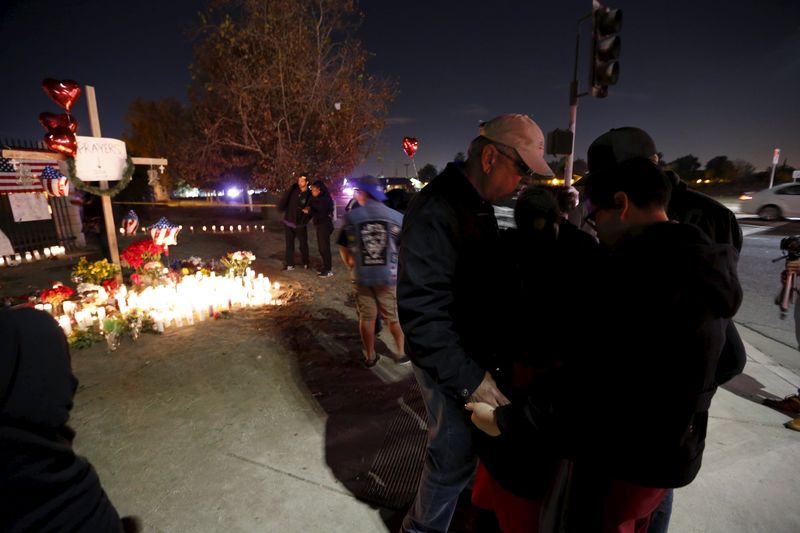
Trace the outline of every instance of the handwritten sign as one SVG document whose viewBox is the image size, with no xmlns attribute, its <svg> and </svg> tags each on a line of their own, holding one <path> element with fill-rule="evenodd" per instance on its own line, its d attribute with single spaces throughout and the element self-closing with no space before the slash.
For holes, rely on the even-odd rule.
<svg viewBox="0 0 800 533">
<path fill-rule="evenodd" d="M 109 138 L 77 136 L 77 154 L 75 158 L 76 174 L 82 181 L 113 181 L 122 179 L 126 165 L 127 153 L 125 143 L 121 140 Z M 66 174 L 65 169 L 61 170 Z"/>
<path fill-rule="evenodd" d="M 22 222 L 52 219 L 48 204 L 44 194 L 40 193 L 13 193 L 8 195 L 8 199 L 15 222 Z"/>
</svg>

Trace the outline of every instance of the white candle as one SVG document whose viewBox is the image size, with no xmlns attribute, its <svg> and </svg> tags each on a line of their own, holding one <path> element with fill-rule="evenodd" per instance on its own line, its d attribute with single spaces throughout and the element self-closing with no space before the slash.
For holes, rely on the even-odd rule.
<svg viewBox="0 0 800 533">
<path fill-rule="evenodd" d="M 66 315 L 71 315 L 74 313 L 76 306 L 75 302 L 69 301 L 65 301 L 62 305 L 63 310 Z"/>
<path fill-rule="evenodd" d="M 192 232 L 193 234 L 194 230 L 193 226 L 190 226 L 190 232 Z"/>
<path fill-rule="evenodd" d="M 42 309 L 50 314 L 52 314 L 53 308 L 52 304 L 48 303 L 45 303 Z"/>
<path fill-rule="evenodd" d="M 97 309 L 97 315 L 98 319 L 102 324 L 102 322 L 106 316 L 106 312 L 105 307 L 100 307 L 98 308 Z"/>
<path fill-rule="evenodd" d="M 238 231 L 241 231 L 242 227 L 241 225 L 238 225 L 237 228 Z"/>
<path fill-rule="evenodd" d="M 70 319 L 67 315 L 61 315 L 58 319 L 59 324 L 63 331 L 68 336 L 72 334 L 72 329 Z"/>
<path fill-rule="evenodd" d="M 37 261 L 41 259 L 41 255 L 38 250 L 34 250 L 33 252 L 33 256 L 36 261 L 37 259 Z"/>
<path fill-rule="evenodd" d="M 2 267 L 6 265 L 5 257 L 4 256 L 0 256 L 0 267 Z"/>
<path fill-rule="evenodd" d="M 26 252 L 25 255 L 25 260 L 29 262 L 31 262 L 33 259 L 32 255 L 30 252 Z"/>
<path fill-rule="evenodd" d="M 44 254 L 46 258 L 50 258 L 52 255 L 52 253 L 49 247 L 48 248 L 44 248 Z"/>
<path fill-rule="evenodd" d="M 42 304 L 37 304 L 34 306 L 36 310 L 44 311 L 44 305 Z"/>
<path fill-rule="evenodd" d="M 216 225 L 212 225 L 212 232 L 215 232 L 216 230 Z"/>
</svg>

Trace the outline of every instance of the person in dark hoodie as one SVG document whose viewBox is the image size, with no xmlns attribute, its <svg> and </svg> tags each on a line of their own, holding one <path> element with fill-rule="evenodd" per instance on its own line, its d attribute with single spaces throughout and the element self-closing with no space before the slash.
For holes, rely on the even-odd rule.
<svg viewBox="0 0 800 533">
<path fill-rule="evenodd" d="M 307 208 L 311 195 L 308 185 L 308 178 L 304 173 L 297 177 L 297 183 L 293 184 L 286 192 L 278 203 L 278 209 L 284 213 L 282 221 L 285 231 L 285 265 L 283 270 L 289 271 L 294 270 L 294 242 L 296 238 L 299 242 L 300 250 L 304 268 L 309 269 L 309 255 L 307 226 L 309 219 Z"/>
<path fill-rule="evenodd" d="M 511 361 L 510 380 L 498 380 L 499 389 L 513 402 L 524 401 L 529 394 L 548 395 L 549 375 L 564 363 L 564 358 L 569 354 L 575 327 L 570 318 L 576 301 L 582 301 L 582 288 L 577 281 L 596 259 L 598 244 L 594 238 L 576 227 L 566 219 L 556 195 L 564 189 L 537 186 L 525 188 L 519 195 L 514 208 L 515 226 L 500 233 L 504 251 L 502 263 L 507 266 L 505 278 L 511 285 L 503 291 L 508 298 L 502 334 L 495 335 L 503 353 L 509 354 Z M 537 531 L 541 502 L 556 473 L 559 460 L 558 452 L 543 446 L 534 447 L 523 439 L 492 438 L 484 435 L 475 435 L 476 448 L 480 461 L 472 491 L 472 503 L 477 507 L 493 511 L 503 533 L 526 533 Z"/>
<path fill-rule="evenodd" d="M 691 484 L 701 467 L 710 402 L 717 388 L 716 372 L 728 322 L 741 304 L 742 292 L 736 272 L 737 250 L 731 245 L 714 243 L 696 226 L 669 221 L 666 210 L 669 188 L 668 178 L 647 158 L 632 158 L 612 169 L 587 175 L 586 191 L 590 204 L 589 219 L 594 221 L 604 254 L 595 268 L 585 272 L 584 283 L 592 316 L 584 347 L 579 346 L 554 378 L 558 382 L 549 398 L 533 398 L 494 409 L 485 404 L 467 404 L 476 425 L 489 434 L 505 434 L 512 439 L 548 439 L 572 461 L 562 530 L 586 532 L 604 531 L 643 532 L 668 489 Z"/>
<path fill-rule="evenodd" d="M 49 314 L 29 308 L 14 308 L 0 313 L 0 532 L 67 531 L 99 533 L 138 531 L 138 519 L 128 517 L 122 520 L 102 488 L 97 474 L 88 460 L 73 453 L 72 444 L 75 433 L 67 424 L 78 381 L 72 374 L 67 343 L 61 328 Z"/>
<path fill-rule="evenodd" d="M 307 212 L 315 226 L 318 248 L 322 261 L 322 267 L 318 274 L 319 277 L 333 277 L 330 239 L 334 229 L 333 218 L 334 204 L 328 190 L 323 181 L 318 180 L 310 185 L 311 195 L 308 207 L 306 207 Z"/>
<path fill-rule="evenodd" d="M 733 212 L 712 198 L 698 191 L 693 190 L 672 170 L 665 172 L 670 188 L 670 197 L 667 207 L 667 214 L 670 220 L 691 224 L 699 228 L 715 243 L 732 245 L 741 253 L 743 235 Z M 661 163 L 654 141 L 646 131 L 635 127 L 622 127 L 612 129 L 595 139 L 590 146 L 587 153 L 588 169 L 590 173 L 609 169 L 633 157 L 645 157 L 657 164 Z M 717 385 L 722 385 L 743 371 L 746 361 L 746 351 L 734 323 L 730 320 L 726 332 L 726 341 L 716 372 Z M 667 533 L 671 512 L 673 491 L 669 491 L 655 515 L 647 533 Z"/>
</svg>

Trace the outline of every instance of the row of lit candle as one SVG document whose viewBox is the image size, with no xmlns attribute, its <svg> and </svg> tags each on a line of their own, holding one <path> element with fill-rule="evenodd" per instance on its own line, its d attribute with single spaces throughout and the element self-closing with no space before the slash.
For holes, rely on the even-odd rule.
<svg viewBox="0 0 800 533">
<path fill-rule="evenodd" d="M 172 325 L 179 327 L 212 318 L 217 313 L 239 307 L 282 304 L 280 300 L 274 299 L 273 292 L 280 289 L 280 283 L 271 283 L 267 277 L 248 268 L 244 276 L 218 276 L 213 272 L 208 277 L 199 272 L 192 276 L 184 276 L 179 282 L 145 288 L 140 291 L 129 291 L 123 284 L 114 295 L 116 305 L 122 315 L 137 310 L 153 319 L 155 331 L 161 332 Z M 67 336 L 73 332 L 73 324 L 79 329 L 87 329 L 97 320 L 101 326 L 106 314 L 105 306 L 89 304 L 78 309 L 76 302 L 68 301 L 62 304 L 64 314 L 56 318 Z M 114 299 L 109 299 L 109 303 L 113 303 Z"/>
<path fill-rule="evenodd" d="M 224 233 L 226 230 L 224 225 L 211 225 L 209 230 L 213 233 L 219 232 L 220 233 Z M 236 231 L 241 232 L 251 232 L 251 225 L 246 225 L 244 231 L 242 225 L 236 225 Z M 259 229 L 263 232 L 265 232 L 265 225 L 253 225 L 253 231 L 258 231 Z M 234 232 L 234 226 L 229 225 L 227 230 L 230 234 Z M 200 228 L 203 232 L 207 232 L 209 228 L 205 225 Z M 195 230 L 194 226 L 189 226 L 190 230 L 193 234 Z"/>
<path fill-rule="evenodd" d="M 56 258 L 67 254 L 64 246 L 53 246 L 44 248 L 41 252 L 38 250 L 29 251 L 24 253 L 17 253 L 13 255 L 5 256 L 0 255 L 0 267 L 9 266 L 14 266 L 20 264 L 24 261 L 29 263 L 43 259 Z"/>
<path fill-rule="evenodd" d="M 227 226 L 222 225 L 210 225 L 210 232 L 215 233 L 234 233 L 234 225 Z M 244 230 L 242 225 L 236 225 L 235 230 L 238 232 L 251 232 L 251 226 L 249 225 L 244 226 Z M 265 232 L 265 225 L 252 225 L 252 231 L 260 231 Z M 203 232 L 209 232 L 209 227 L 205 225 L 197 228 Z M 126 231 L 122 226 L 119 230 L 120 234 L 125 235 Z M 140 228 L 143 234 L 150 231 L 146 228 Z M 190 232 L 194 233 L 195 230 L 194 226 L 189 226 Z M 178 227 L 182 229 L 183 225 Z"/>
</svg>

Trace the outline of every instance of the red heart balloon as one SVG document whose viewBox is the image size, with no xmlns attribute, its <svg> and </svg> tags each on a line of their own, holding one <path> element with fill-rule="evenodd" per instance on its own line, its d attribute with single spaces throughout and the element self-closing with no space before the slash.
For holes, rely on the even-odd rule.
<svg viewBox="0 0 800 533">
<path fill-rule="evenodd" d="M 57 115 L 53 113 L 45 112 L 40 114 L 39 120 L 42 125 L 47 131 L 51 131 L 57 128 L 67 128 L 73 133 L 77 133 L 77 122 L 72 115 L 64 113 Z"/>
<path fill-rule="evenodd" d="M 77 142 L 75 134 L 67 128 L 61 128 L 60 127 L 52 130 L 45 135 L 44 140 L 46 146 L 50 149 L 57 152 L 74 157 L 77 152 Z"/>
<path fill-rule="evenodd" d="M 413 158 L 415 153 L 417 150 L 419 145 L 419 141 L 415 138 L 409 137 L 404 137 L 403 142 L 403 148 L 404 152 L 409 156 L 407 157 Z"/>
<path fill-rule="evenodd" d="M 68 112 L 81 93 L 81 89 L 77 82 L 70 80 L 58 80 L 47 78 L 42 83 L 42 87 L 46 94 Z"/>
</svg>

